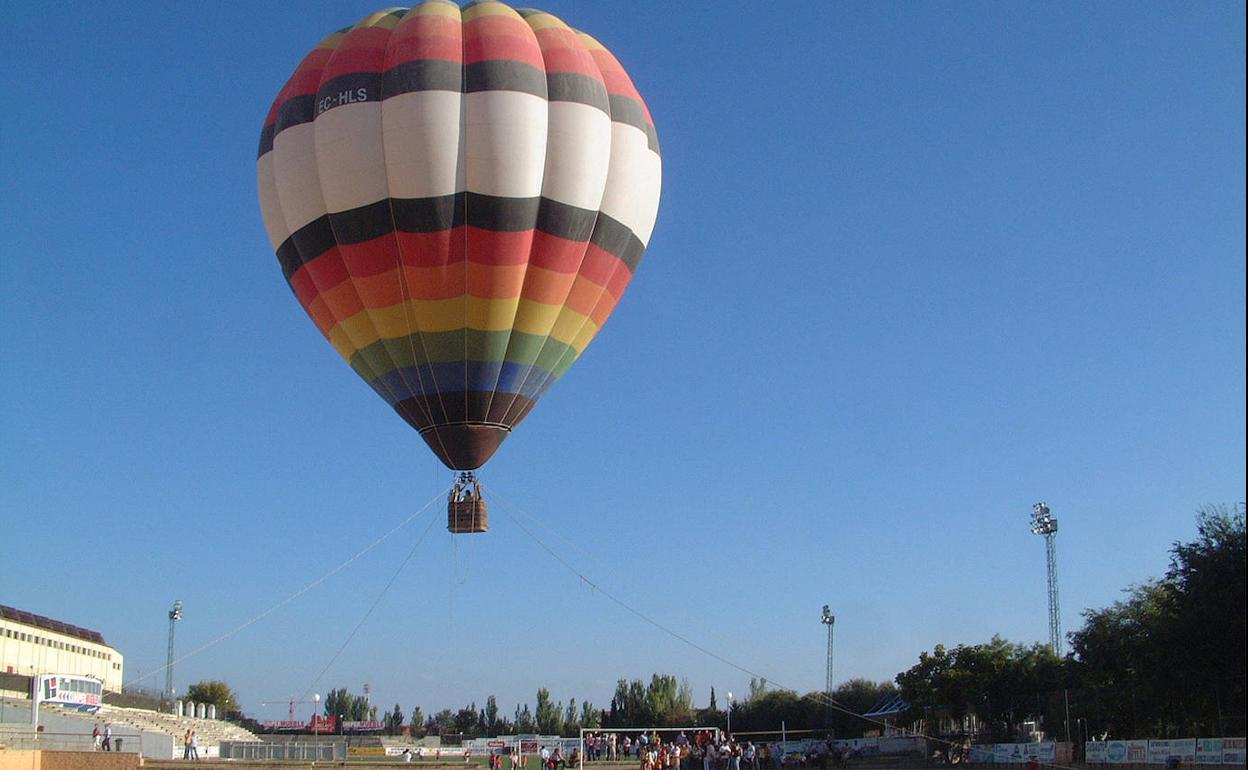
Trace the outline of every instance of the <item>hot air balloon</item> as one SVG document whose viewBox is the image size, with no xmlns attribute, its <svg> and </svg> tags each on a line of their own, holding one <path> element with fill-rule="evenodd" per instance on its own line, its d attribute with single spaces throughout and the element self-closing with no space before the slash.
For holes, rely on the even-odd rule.
<svg viewBox="0 0 1248 770">
<path fill-rule="evenodd" d="M 302 307 L 336 351 L 421 436 L 445 465 L 461 473 L 448 501 L 448 527 L 454 532 L 486 531 L 486 508 L 473 472 L 487 462 L 502 442 L 588 346 L 615 307 L 641 260 L 657 215 L 662 170 L 657 137 L 649 111 L 619 62 L 596 40 L 542 11 L 518 10 L 491 0 L 461 7 L 450 0 L 429 0 L 411 8 L 381 10 L 325 38 L 302 61 L 272 103 L 261 134 L 257 167 L 260 209 L 282 272 Z"/>
</svg>

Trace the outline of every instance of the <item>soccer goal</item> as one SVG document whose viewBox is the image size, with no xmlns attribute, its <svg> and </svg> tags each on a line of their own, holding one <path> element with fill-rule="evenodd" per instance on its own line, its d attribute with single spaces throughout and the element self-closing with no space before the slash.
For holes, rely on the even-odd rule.
<svg viewBox="0 0 1248 770">
<path fill-rule="evenodd" d="M 590 728 L 580 728 L 577 767 L 581 770 L 586 766 L 604 762 L 630 762 L 640 758 L 640 752 L 653 746 L 695 744 L 708 740 L 719 742 L 722 737 L 722 729 L 712 726 L 688 726 L 684 727 Z"/>
</svg>

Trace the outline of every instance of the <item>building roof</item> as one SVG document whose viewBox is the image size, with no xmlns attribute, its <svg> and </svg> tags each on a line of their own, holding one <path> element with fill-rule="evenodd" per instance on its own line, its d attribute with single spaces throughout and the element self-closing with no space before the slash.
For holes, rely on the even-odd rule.
<svg viewBox="0 0 1248 770">
<path fill-rule="evenodd" d="M 0 604 L 0 618 L 69 636 L 92 643 L 108 646 L 102 635 L 98 632 L 7 606 Z"/>
<path fill-rule="evenodd" d="M 909 704 L 898 693 L 887 696 L 870 711 L 862 715 L 868 718 L 879 718 L 899 715 L 909 708 Z"/>
</svg>

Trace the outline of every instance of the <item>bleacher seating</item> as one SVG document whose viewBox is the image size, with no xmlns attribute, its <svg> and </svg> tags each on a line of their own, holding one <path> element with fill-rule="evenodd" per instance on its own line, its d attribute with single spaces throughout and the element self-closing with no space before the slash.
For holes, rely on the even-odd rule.
<svg viewBox="0 0 1248 770">
<path fill-rule="evenodd" d="M 183 717 L 155 711 L 108 705 L 102 705 L 96 714 L 80 712 L 73 708 L 45 702 L 40 708 L 52 710 L 61 715 L 81 719 L 91 724 L 109 722 L 116 726 L 124 725 L 139 731 L 169 735 L 175 738 L 175 745 L 181 745 L 181 741 L 187 729 L 195 731 L 200 747 L 214 746 L 223 741 L 240 742 L 260 742 L 259 737 L 244 728 L 226 721 Z"/>
</svg>

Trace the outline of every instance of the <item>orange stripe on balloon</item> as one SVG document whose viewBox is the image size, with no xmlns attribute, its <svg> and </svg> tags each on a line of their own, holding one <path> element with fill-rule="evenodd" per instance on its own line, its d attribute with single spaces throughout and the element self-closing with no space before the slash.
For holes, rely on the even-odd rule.
<svg viewBox="0 0 1248 770">
<path fill-rule="evenodd" d="M 320 331 L 328 338 L 330 331 L 338 320 L 329 309 L 325 302 L 321 297 L 317 296 L 309 303 L 304 306 L 305 311 Z"/>
<path fill-rule="evenodd" d="M 535 42 L 532 30 L 521 18 L 501 15 L 483 15 L 463 24 L 465 65 L 490 60 L 502 60 L 517 61 L 529 64 L 540 70 L 545 69 L 540 50 Z"/>
<path fill-rule="evenodd" d="M 544 304 L 553 305 L 563 305 L 575 279 L 575 273 L 550 271 L 530 264 L 526 273 L 521 295 L 525 299 Z"/>
<path fill-rule="evenodd" d="M 565 307 L 587 317 L 591 312 L 603 290 L 603 288 L 582 276 L 577 276 L 574 282 L 570 293 L 565 303 Z"/>
<path fill-rule="evenodd" d="M 326 70 L 324 80 L 341 75 L 360 72 L 379 72 L 384 62 L 386 48 L 391 32 L 388 28 L 375 27 L 358 28 L 350 32 L 338 47 Z"/>
<path fill-rule="evenodd" d="M 409 14 L 394 31 L 390 42 L 385 64 L 387 69 L 402 63 L 415 60 L 438 60 L 461 62 L 463 53 L 460 22 L 456 19 L 434 14 Z"/>
<path fill-rule="evenodd" d="M 319 296 L 323 299 L 327 307 L 336 320 L 340 321 L 351 317 L 363 311 L 364 307 L 352 282 L 346 281 L 334 286 L 321 291 Z"/>
</svg>

